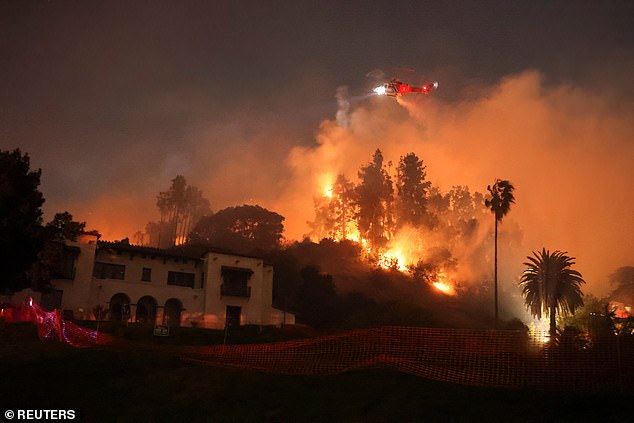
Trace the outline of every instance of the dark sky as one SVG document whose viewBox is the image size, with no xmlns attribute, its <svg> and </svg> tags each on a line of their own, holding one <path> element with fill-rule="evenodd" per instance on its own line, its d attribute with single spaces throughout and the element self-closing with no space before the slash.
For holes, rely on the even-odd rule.
<svg viewBox="0 0 634 423">
<path fill-rule="evenodd" d="M 215 210 L 239 203 L 269 200 L 284 189 L 290 174 L 284 164 L 293 147 L 313 147 L 322 122 L 333 118 L 337 109 L 335 94 L 338 86 L 348 86 L 351 98 L 369 91 L 381 73 L 387 78 L 398 76 L 414 84 L 437 79 L 441 84 L 434 96 L 447 107 L 464 101 L 509 76 L 533 70 L 540 74 L 542 87 L 571 87 L 596 96 L 622 114 L 633 116 L 634 1 L 199 1 L 0 1 L 0 149 L 20 148 L 31 155 L 32 165 L 43 168 L 42 185 L 47 216 L 66 209 L 110 237 L 124 236 L 155 218 L 154 198 L 177 173 L 185 175 L 189 182 L 202 188 Z"/>
</svg>

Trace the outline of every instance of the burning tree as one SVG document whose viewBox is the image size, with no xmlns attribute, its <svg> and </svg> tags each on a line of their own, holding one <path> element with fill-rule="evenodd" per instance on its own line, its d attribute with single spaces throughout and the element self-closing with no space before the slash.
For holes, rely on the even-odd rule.
<svg viewBox="0 0 634 423">
<path fill-rule="evenodd" d="M 358 227 L 361 239 L 366 239 L 371 250 L 376 252 L 381 247 L 386 245 L 394 230 L 393 209 L 393 186 L 391 178 L 383 164 L 383 155 L 378 148 L 373 156 L 372 162 L 361 168 L 358 174 L 360 182 L 356 189 L 356 198 L 358 209 Z"/>
<path fill-rule="evenodd" d="M 192 228 L 203 215 L 210 213 L 209 201 L 203 197 L 202 191 L 194 186 L 188 185 L 186 179 L 181 175 L 177 175 L 173 180 L 169 189 L 158 194 L 156 203 L 161 215 L 160 222 L 150 222 L 145 228 L 149 235 L 151 245 L 161 248 L 169 247 L 185 243 Z"/>
<path fill-rule="evenodd" d="M 315 199 L 315 220 L 308 223 L 311 228 L 311 237 L 318 238 L 346 239 L 354 233 L 357 233 L 356 222 L 357 210 L 355 186 L 345 175 L 339 174 L 332 186 L 327 187 L 323 196 Z"/>
<path fill-rule="evenodd" d="M 406 224 L 410 224 L 416 227 L 420 226 L 424 224 L 430 226 L 430 221 L 427 206 L 427 194 L 432 182 L 426 181 L 426 167 L 414 152 L 401 157 L 397 171 L 397 192 L 396 205 L 397 225 L 401 226 Z"/>
<path fill-rule="evenodd" d="M 447 193 L 427 180 L 426 167 L 422 159 L 413 151 L 401 157 L 392 177 L 388 166 L 384 166 L 384 156 L 377 148 L 370 163 L 362 166 L 358 172 L 358 182 L 352 182 L 340 174 L 333 185 L 325 187 L 315 201 L 315 220 L 309 223 L 311 230 L 309 237 L 314 241 L 325 239 L 336 241 L 348 240 L 358 244 L 364 262 L 386 269 L 410 274 L 416 281 L 449 295 L 457 293 L 456 288 L 468 280 L 484 277 L 480 272 L 481 263 L 486 260 L 484 250 L 480 248 L 482 238 L 486 236 L 481 221 L 487 213 L 484 195 L 478 192 L 470 193 L 468 186 L 455 186 Z"/>
</svg>

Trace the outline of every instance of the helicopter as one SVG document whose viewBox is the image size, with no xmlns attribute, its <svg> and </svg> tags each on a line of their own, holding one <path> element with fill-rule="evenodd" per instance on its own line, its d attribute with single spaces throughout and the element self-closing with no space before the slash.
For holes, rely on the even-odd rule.
<svg viewBox="0 0 634 423">
<path fill-rule="evenodd" d="M 420 93 L 427 94 L 438 87 L 438 82 L 432 82 L 419 86 L 412 86 L 397 79 L 392 79 L 392 80 L 376 87 L 372 91 L 378 95 L 382 95 L 396 97 L 410 93 Z"/>
</svg>

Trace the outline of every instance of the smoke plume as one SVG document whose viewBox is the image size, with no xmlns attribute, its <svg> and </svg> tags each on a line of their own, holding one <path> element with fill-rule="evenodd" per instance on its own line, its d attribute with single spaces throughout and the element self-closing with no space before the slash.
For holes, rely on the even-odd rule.
<svg viewBox="0 0 634 423">
<path fill-rule="evenodd" d="M 287 219 L 287 237 L 296 238 L 306 233 L 305 221 L 312 215 L 313 196 L 318 195 L 341 173 L 356 182 L 359 167 L 369 162 L 373 151 L 380 147 L 386 159 L 396 163 L 402 155 L 412 151 L 418 154 L 427 166 L 427 178 L 446 191 L 455 185 L 467 185 L 473 191 L 482 191 L 497 178 L 509 179 L 516 186 L 516 203 L 500 228 L 516 234 L 514 239 L 505 241 L 502 233 L 500 257 L 504 276 L 517 279 L 525 255 L 542 247 L 567 251 L 577 259 L 577 267 L 589 283 L 590 291 L 606 293 L 601 286 L 613 269 L 633 261 L 633 199 L 628 195 L 634 188 L 632 168 L 634 123 L 623 108 L 596 92 L 568 85 L 547 86 L 538 72 L 528 71 L 504 79 L 494 86 L 482 87 L 467 100 L 449 103 L 432 96 L 403 96 L 397 103 L 387 98 L 372 98 L 351 111 L 348 127 L 342 127 L 332 121 L 323 121 L 316 136 L 316 145 L 309 147 L 294 147 L 286 158 L 292 176 L 275 206 Z M 505 242 L 514 246 L 513 250 L 504 249 Z"/>
<path fill-rule="evenodd" d="M 322 120 L 318 127 L 305 128 L 306 116 L 299 113 L 279 116 L 255 109 L 214 121 L 199 112 L 169 144 L 158 138 L 144 140 L 106 165 L 120 169 L 121 177 L 103 181 L 89 200 L 52 201 L 53 212 L 68 209 L 76 218 L 87 221 L 89 229 L 100 229 L 107 240 L 131 235 L 157 217 L 155 198 L 176 174 L 183 174 L 190 183 L 201 188 L 215 210 L 244 203 L 259 204 L 285 216 L 285 235 L 288 240 L 301 239 L 309 230 L 306 222 L 314 219 L 313 201 L 342 173 L 356 183 L 358 169 L 369 162 L 376 148 L 381 148 L 386 162 L 398 163 L 400 156 L 414 151 L 427 165 L 427 178 L 446 193 L 454 185 L 467 185 L 471 191 L 483 192 L 496 178 L 509 179 L 515 186 L 516 203 L 500 226 L 500 261 L 503 276 L 512 284 L 521 270 L 521 263 L 532 250 L 544 248 L 565 250 L 578 259 L 576 267 L 589 283 L 588 290 L 600 295 L 607 293 L 607 276 L 617 268 L 634 263 L 634 219 L 633 128 L 631 104 L 595 89 L 563 84 L 548 85 L 538 71 L 528 71 L 507 77 L 492 85 L 471 87 L 459 100 L 443 100 L 441 90 L 428 96 L 410 95 L 401 98 L 371 97 L 350 105 L 344 87 L 337 90 L 338 110 L 335 118 Z M 465 275 L 491 271 L 472 258 L 493 247 L 484 230 L 468 244 L 453 251 L 463 258 Z M 315 131 L 312 144 L 302 143 L 307 131 Z"/>
</svg>

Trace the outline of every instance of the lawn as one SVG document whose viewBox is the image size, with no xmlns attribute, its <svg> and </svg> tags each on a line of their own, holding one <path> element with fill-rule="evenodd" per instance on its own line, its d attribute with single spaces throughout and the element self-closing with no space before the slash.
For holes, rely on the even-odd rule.
<svg viewBox="0 0 634 423">
<path fill-rule="evenodd" d="M 614 393 L 599 395 L 558 392 L 485 389 L 437 382 L 381 369 L 346 373 L 334 376 L 283 376 L 197 365 L 183 361 L 159 347 L 153 348 L 136 348 L 141 341 L 129 342 L 128 348 L 113 350 L 78 349 L 55 343 L 42 343 L 37 339 L 34 327 L 24 325 L 10 326 L 0 326 L 1 415 L 8 409 L 75 409 L 79 414 L 79 420 L 88 422 L 131 421 L 290 422 L 343 422 L 500 421 L 539 422 L 586 421 L 590 422 L 631 421 L 634 417 L 634 396 Z"/>
</svg>

